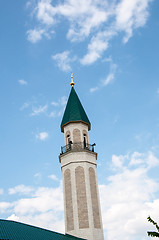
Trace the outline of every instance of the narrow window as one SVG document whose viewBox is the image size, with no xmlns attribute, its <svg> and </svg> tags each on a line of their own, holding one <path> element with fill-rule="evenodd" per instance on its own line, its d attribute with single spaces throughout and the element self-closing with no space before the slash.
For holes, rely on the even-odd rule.
<svg viewBox="0 0 159 240">
<path fill-rule="evenodd" d="M 67 135 L 67 145 L 69 145 L 70 141 L 70 135 Z"/>
<path fill-rule="evenodd" d="M 86 148 L 87 142 L 86 134 L 84 134 L 83 137 L 84 144 L 84 148 Z"/>
</svg>

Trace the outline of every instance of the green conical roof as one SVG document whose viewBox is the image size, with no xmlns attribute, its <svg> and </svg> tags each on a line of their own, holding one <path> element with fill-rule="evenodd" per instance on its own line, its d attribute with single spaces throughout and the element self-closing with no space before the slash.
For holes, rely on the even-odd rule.
<svg viewBox="0 0 159 240">
<path fill-rule="evenodd" d="M 74 88 L 73 86 L 72 88 L 69 97 L 66 107 L 61 124 L 61 129 L 62 133 L 64 131 L 63 127 L 67 124 L 71 122 L 83 122 L 87 124 L 90 131 L 90 126 L 91 126 L 90 122 L 82 105 L 78 97 Z"/>
</svg>

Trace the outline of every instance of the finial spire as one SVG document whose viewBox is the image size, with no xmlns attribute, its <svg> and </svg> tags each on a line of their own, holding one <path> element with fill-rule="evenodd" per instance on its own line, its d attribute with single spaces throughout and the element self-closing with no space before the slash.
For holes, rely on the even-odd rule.
<svg viewBox="0 0 159 240">
<path fill-rule="evenodd" d="M 71 75 L 71 81 L 70 85 L 73 87 L 75 84 L 73 80 L 73 72 Z"/>
</svg>

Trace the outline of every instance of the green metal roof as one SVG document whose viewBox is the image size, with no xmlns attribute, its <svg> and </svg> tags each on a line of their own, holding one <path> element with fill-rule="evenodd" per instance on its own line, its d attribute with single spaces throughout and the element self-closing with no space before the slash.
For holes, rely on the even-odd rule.
<svg viewBox="0 0 159 240">
<path fill-rule="evenodd" d="M 74 87 L 72 87 L 69 97 L 66 107 L 61 124 L 61 129 L 62 133 L 64 131 L 63 128 L 65 125 L 71 122 L 83 122 L 87 124 L 90 131 L 90 126 L 91 126 L 90 122 L 82 105 L 75 91 Z"/>
<path fill-rule="evenodd" d="M 44 229 L 17 222 L 8 220 L 0 220 L 0 240 L 79 240 L 82 238 L 78 238 L 70 235 L 66 235 L 58 233 Z"/>
</svg>

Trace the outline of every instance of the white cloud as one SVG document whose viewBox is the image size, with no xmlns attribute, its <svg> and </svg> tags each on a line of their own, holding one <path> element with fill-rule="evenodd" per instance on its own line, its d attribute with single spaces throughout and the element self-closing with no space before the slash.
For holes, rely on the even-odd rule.
<svg viewBox="0 0 159 240">
<path fill-rule="evenodd" d="M 49 136 L 50 135 L 46 132 L 41 132 L 37 134 L 36 135 L 36 139 L 38 139 L 42 141 L 45 141 Z"/>
<path fill-rule="evenodd" d="M 34 177 L 37 178 L 41 178 L 41 173 L 38 173 L 34 174 Z"/>
<path fill-rule="evenodd" d="M 56 177 L 57 176 L 53 174 L 51 175 L 50 175 L 47 177 L 53 180 L 57 181 L 60 180 Z"/>
<path fill-rule="evenodd" d="M 114 168 L 123 168 L 123 164 L 125 160 L 125 158 L 126 160 L 128 156 L 127 155 L 123 155 L 115 156 L 117 155 L 112 155 L 112 163 Z"/>
<path fill-rule="evenodd" d="M 158 157 L 157 159 L 151 151 L 149 151 L 147 156 L 146 157 L 145 161 L 146 161 L 148 169 L 153 168 L 151 167 L 155 167 L 159 165 L 159 162 Z"/>
<path fill-rule="evenodd" d="M 62 71 L 67 71 L 65 72 L 71 71 L 71 65 L 70 67 L 71 62 L 75 60 L 75 58 L 70 58 L 70 52 L 68 51 L 64 51 L 64 52 L 56 54 L 57 55 L 52 55 L 52 59 L 56 61 L 58 66 Z"/>
<path fill-rule="evenodd" d="M 49 117 L 57 117 L 57 112 L 55 111 L 51 111 L 49 115 Z"/>
<path fill-rule="evenodd" d="M 93 87 L 95 88 L 90 88 L 90 92 L 92 93 L 98 90 L 100 88 L 98 87 Z"/>
<path fill-rule="evenodd" d="M 64 108 L 60 110 L 57 114 L 58 117 L 62 116 L 63 112 L 64 112 Z"/>
<path fill-rule="evenodd" d="M 112 168 L 116 173 L 108 177 L 108 184 L 100 186 L 102 211 L 105 234 L 105 238 L 108 240 L 114 239 L 118 240 L 123 239 L 132 240 L 137 239 L 146 239 L 148 227 L 147 218 L 150 214 L 153 217 L 158 219 L 157 214 L 159 210 L 159 200 L 156 199 L 159 189 L 157 180 L 152 179 L 149 175 L 150 168 L 154 167 L 159 165 L 159 159 L 156 158 L 152 152 L 144 153 L 133 152 L 135 153 L 117 156 L 115 155 L 112 156 Z"/>
<path fill-rule="evenodd" d="M 102 81 L 103 85 L 106 86 L 112 82 L 114 80 L 117 67 L 117 65 L 113 62 L 112 58 L 105 59 L 107 60 L 105 61 L 110 62 L 110 70 L 108 75 L 105 80 Z"/>
<path fill-rule="evenodd" d="M 111 6 L 110 4 L 108 9 L 108 5 L 105 0 L 104 2 L 98 1 L 86 1 L 82 0 L 84 1 L 68 1 L 68 6 L 70 6 L 72 11 L 72 15 L 68 10 L 67 15 L 65 10 L 65 14 L 69 19 L 71 24 L 67 36 L 71 41 L 78 41 L 83 40 L 90 35 L 91 32 L 97 29 L 108 20 L 108 18 L 111 14 Z M 80 8 L 78 7 L 79 5 L 80 3 Z M 70 16 L 74 15 L 73 16 L 73 17 Z"/>
<path fill-rule="evenodd" d="M 35 43 L 41 40 L 43 35 L 45 35 L 45 30 L 43 29 L 34 29 L 32 30 L 28 30 L 27 33 L 27 37 L 30 42 Z"/>
<path fill-rule="evenodd" d="M 149 172 L 154 167 L 159 167 L 159 159 L 156 158 L 152 152 L 144 153 L 134 152 L 123 155 L 113 155 L 111 165 L 113 173 L 107 178 L 105 184 L 99 185 L 103 220 L 105 235 L 105 239 L 110 240 L 114 239 L 117 240 L 132 240 L 147 239 L 146 234 L 150 227 L 149 223 L 147 222 L 147 218 L 150 214 L 154 219 L 158 219 L 159 205 L 159 199 L 156 197 L 159 192 L 159 183 L 157 179 L 153 179 Z M 9 214 L 7 219 L 16 220 L 41 227 L 64 233 L 63 202 L 63 197 L 62 182 L 60 182 L 59 186 L 55 188 L 38 187 L 37 189 L 33 188 L 33 190 L 27 198 L 18 197 L 20 198 L 16 201 L 12 202 L 0 202 L 0 212 Z M 49 178 L 55 180 L 58 178 L 54 175 L 50 175 Z M 41 176 L 38 172 L 36 176 Z M 24 186 L 25 189 L 28 186 Z"/>
<path fill-rule="evenodd" d="M 135 152 L 131 155 L 130 160 L 130 166 L 135 166 L 140 165 L 141 167 L 141 165 L 148 169 L 150 169 L 151 168 L 159 165 L 159 161 L 150 150 L 147 154 L 146 154 Z"/>
<path fill-rule="evenodd" d="M 131 166 L 135 165 L 139 165 L 143 163 L 144 163 L 144 158 L 143 160 L 144 155 L 142 153 L 134 152 L 131 157 L 130 164 L 129 162 L 130 166 L 133 165 Z"/>
<path fill-rule="evenodd" d="M 52 230 L 59 233 L 64 233 L 64 223 L 63 216 L 61 213 L 61 211 L 50 210 L 45 213 L 38 213 L 34 215 L 33 214 L 23 215 L 18 216 L 14 214 L 13 214 L 6 219 L 10 220 L 17 221 L 25 223 L 31 225 L 40 227 L 46 229 Z M 50 200 L 51 202 L 51 199 Z"/>
<path fill-rule="evenodd" d="M 81 64 L 86 65 L 92 64 L 100 58 L 109 46 L 109 43 L 111 39 L 120 33 L 123 35 L 123 42 L 126 43 L 133 34 L 136 29 L 145 25 L 147 21 L 149 14 L 149 9 L 150 3 L 154 0 L 128 0 L 112 1 L 102 0 L 104 1 L 96 0 L 65 0 L 62 2 L 55 3 L 50 0 L 38 0 L 33 12 L 39 24 L 43 26 L 43 29 L 36 28 L 28 31 L 28 40 L 34 43 L 38 41 L 45 35 L 49 35 L 53 30 L 54 26 L 60 22 L 64 21 L 68 21 L 68 30 L 66 36 L 70 41 L 83 41 L 87 38 L 89 42 L 87 52 L 80 60 Z M 54 56 L 58 63 L 62 71 L 70 71 L 70 60 L 68 56 L 69 51 L 64 51 L 63 53 L 59 53 Z M 64 67 L 61 65 L 64 61 Z"/>
<path fill-rule="evenodd" d="M 66 96 L 62 96 L 58 101 L 59 102 L 52 101 L 51 104 L 56 107 L 61 106 L 65 106 L 67 102 L 67 97 Z"/>
<path fill-rule="evenodd" d="M 56 8 L 54 8 L 51 4 L 52 1 L 50 0 L 42 0 L 44 1 L 39 1 L 37 4 L 36 11 L 37 9 L 37 19 L 41 22 L 47 25 L 52 25 L 54 22 L 55 21 L 54 16 L 56 13 Z"/>
<path fill-rule="evenodd" d="M 0 202 L 0 213 L 4 213 L 10 209 L 13 205 L 12 203 L 8 202 Z"/>
<path fill-rule="evenodd" d="M 0 188 L 0 195 L 3 195 L 4 191 L 4 190 Z"/>
<path fill-rule="evenodd" d="M 98 90 L 103 87 L 108 85 L 108 84 L 112 83 L 115 77 L 115 73 L 116 73 L 117 66 L 113 61 L 111 57 L 110 57 L 106 59 L 102 62 L 109 62 L 110 66 L 109 72 L 105 79 L 103 80 L 101 80 L 100 84 L 97 86 L 93 88 L 90 88 L 90 92 L 92 93 Z"/>
<path fill-rule="evenodd" d="M 39 212 L 43 213 L 53 209 L 58 211 L 62 211 L 63 209 L 63 204 L 61 204 L 62 200 L 62 189 L 61 187 L 55 188 L 51 188 L 39 187 L 34 193 L 34 197 L 32 198 L 26 198 L 18 200 L 14 209 L 16 214 L 22 215 L 23 214 L 33 214 L 37 212 Z M 53 202 L 52 200 L 53 198 Z"/>
<path fill-rule="evenodd" d="M 19 84 L 22 85 L 27 85 L 28 83 L 26 80 L 22 79 L 18 80 Z"/>
<path fill-rule="evenodd" d="M 68 97 L 64 96 L 62 97 L 61 97 L 59 101 L 61 105 L 61 106 L 65 106 L 67 102 L 67 98 Z"/>
<path fill-rule="evenodd" d="M 105 80 L 102 81 L 103 86 L 107 86 L 109 84 L 114 80 L 117 67 L 117 66 L 113 61 L 111 57 L 110 57 L 106 59 L 107 60 L 105 61 L 110 63 L 110 68 L 109 73 Z"/>
<path fill-rule="evenodd" d="M 29 107 L 30 105 L 30 103 L 26 102 L 20 107 L 20 109 L 21 111 Z"/>
<path fill-rule="evenodd" d="M 157 94 L 159 94 L 159 87 L 157 90 Z"/>
<path fill-rule="evenodd" d="M 33 191 L 32 196 L 25 198 L 19 198 L 18 200 L 11 203 L 7 202 L 0 202 L 0 214 L 4 213 L 8 215 L 7 219 L 10 220 L 17 221 L 48 229 L 64 233 L 63 204 L 63 199 L 62 184 L 60 183 L 59 187 L 55 188 L 50 188 L 40 187 Z"/>
<path fill-rule="evenodd" d="M 51 111 L 49 115 L 47 116 L 52 117 L 58 117 L 62 116 L 62 115 L 64 111 L 64 109 L 62 109 L 58 111 Z"/>
<path fill-rule="evenodd" d="M 124 0 L 120 1 L 116 8 L 116 26 L 119 31 L 125 31 L 125 36 L 123 40 L 125 42 L 127 42 L 132 35 L 133 34 L 133 30 L 136 28 L 144 26 L 147 20 L 149 14 L 148 13 L 148 6 L 151 1 L 152 3 L 152 0 Z"/>
<path fill-rule="evenodd" d="M 9 188 L 8 192 L 9 192 L 10 195 L 17 194 L 17 193 L 21 195 L 26 195 L 30 194 L 33 190 L 33 188 L 29 186 L 26 186 L 22 184 L 20 185 L 18 185 L 13 188 Z"/>
<path fill-rule="evenodd" d="M 159 159 L 150 151 L 146 153 L 133 152 L 131 155 L 130 153 L 125 155 L 118 155 L 120 156 L 114 155 L 112 157 L 112 167 L 114 168 L 118 168 L 123 169 L 126 163 L 127 165 L 128 163 L 128 167 L 137 167 L 135 168 L 139 167 L 137 166 L 145 168 L 147 172 L 150 168 L 152 168 L 158 166 L 159 166 Z"/>
<path fill-rule="evenodd" d="M 63 207 L 63 197 L 62 186 L 60 182 L 60 186 L 56 188 L 50 188 L 40 187 L 35 190 L 34 191 L 31 197 L 23 198 L 21 198 L 16 201 L 12 203 L 2 202 L 0 202 L 0 212 L 2 212 L 1 209 L 2 209 L 4 213 L 6 210 L 9 210 L 9 217 L 6 219 L 18 221 L 26 223 L 45 228 L 60 232 L 64 232 Z"/>
<path fill-rule="evenodd" d="M 13 214 L 7 218 L 7 220 L 18 221 L 20 221 L 18 216 L 17 216 L 14 214 Z"/>
<path fill-rule="evenodd" d="M 51 102 L 52 105 L 56 107 L 60 105 L 59 104 L 58 102 L 53 102 L 55 101 Z"/>
<path fill-rule="evenodd" d="M 114 78 L 114 73 L 109 73 L 105 80 L 103 81 L 103 85 L 105 85 L 105 86 L 112 82 Z"/>
<path fill-rule="evenodd" d="M 65 96 L 63 96 L 59 98 L 58 101 L 53 101 L 49 103 L 43 104 L 38 104 L 38 100 L 35 98 L 32 100 L 25 102 L 24 103 L 20 108 L 20 111 L 24 111 L 22 110 L 29 108 L 30 112 L 30 116 L 38 116 L 42 114 L 46 116 L 47 117 L 60 117 L 64 110 L 64 108 L 67 102 L 67 97 Z M 56 109 L 54 108 L 53 110 L 53 107 L 56 107 Z"/>
<path fill-rule="evenodd" d="M 116 34 L 114 31 L 111 30 L 107 31 L 100 32 L 94 37 L 92 37 L 90 44 L 88 46 L 88 53 L 80 60 L 81 64 L 86 65 L 88 65 L 93 63 L 102 56 L 103 53 L 108 47 L 109 40 Z"/>
<path fill-rule="evenodd" d="M 33 107 L 31 115 L 32 116 L 40 115 L 42 113 L 46 113 L 47 109 L 48 109 L 48 105 L 46 103 L 44 106 L 40 106 L 37 108 Z"/>
<path fill-rule="evenodd" d="M 56 101 L 52 101 L 51 104 L 52 106 L 56 107 L 56 110 L 51 111 L 48 115 L 50 117 L 59 117 L 63 114 L 65 106 L 67 102 L 67 97 L 65 96 L 61 96 L 63 97 L 59 98 L 57 102 Z"/>
<path fill-rule="evenodd" d="M 58 3 L 56 6 L 51 0 L 44 0 L 42 1 L 38 1 L 37 5 L 34 10 L 37 19 L 47 27 L 53 27 L 55 23 L 57 23 L 61 20 L 62 16 L 65 21 L 66 18 L 69 22 L 70 26 L 68 30 L 67 37 L 72 41 L 78 41 L 81 39 L 83 39 L 89 35 L 93 29 L 95 29 L 99 26 L 106 21 L 111 12 L 111 6 L 109 5 L 105 2 L 96 1 L 92 0 L 86 1 L 82 0 L 82 1 L 77 0 L 75 1 L 70 0 L 66 0 L 62 3 Z"/>
</svg>

